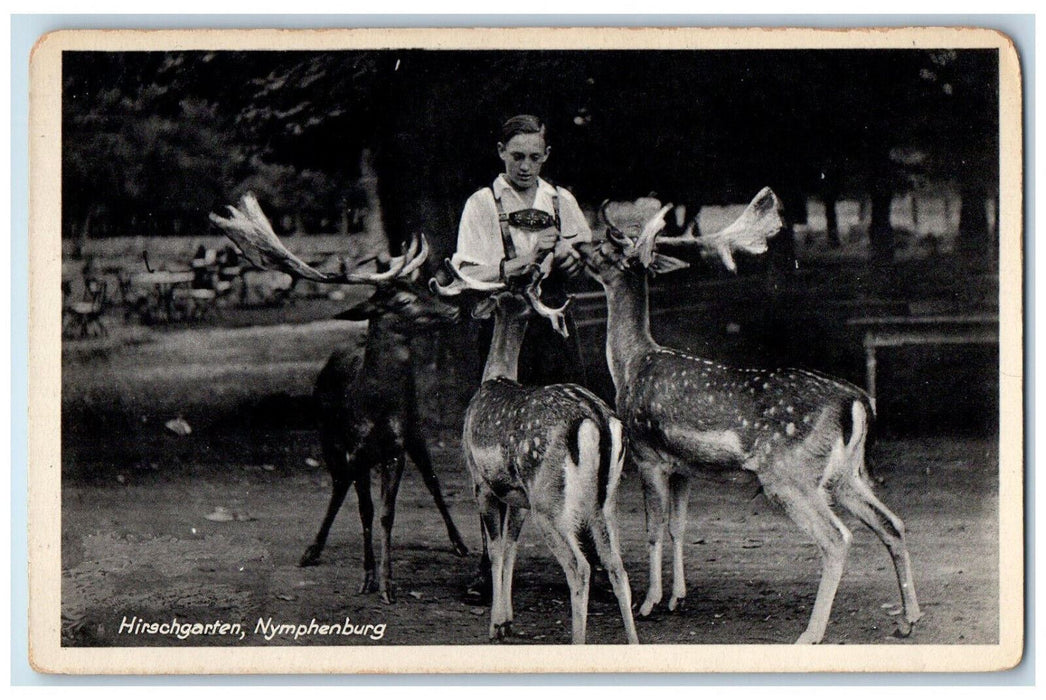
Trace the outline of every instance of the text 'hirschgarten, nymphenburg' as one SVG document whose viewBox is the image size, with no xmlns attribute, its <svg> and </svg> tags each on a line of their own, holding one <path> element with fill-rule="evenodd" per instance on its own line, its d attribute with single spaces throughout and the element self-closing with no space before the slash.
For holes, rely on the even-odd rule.
<svg viewBox="0 0 1046 700">
<path fill-rule="evenodd" d="M 311 636 L 342 637 L 365 637 L 375 641 L 383 639 L 386 629 L 386 623 L 354 623 L 347 616 L 343 622 L 322 623 L 313 618 L 307 623 L 288 623 L 275 621 L 272 617 L 258 618 L 252 632 L 253 636 L 260 636 L 270 642 L 277 637 L 290 637 L 296 640 Z M 184 641 L 192 637 L 217 636 L 231 636 L 243 642 L 248 633 L 242 622 L 227 622 L 220 619 L 208 622 L 184 622 L 176 618 L 162 622 L 145 620 L 136 616 L 123 616 L 117 634 L 134 636 L 147 635 L 172 636 Z"/>
</svg>

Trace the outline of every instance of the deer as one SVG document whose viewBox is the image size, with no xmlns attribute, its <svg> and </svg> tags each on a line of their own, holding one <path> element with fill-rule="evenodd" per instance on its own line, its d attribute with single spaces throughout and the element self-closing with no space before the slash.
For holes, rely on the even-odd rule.
<svg viewBox="0 0 1046 700">
<path fill-rule="evenodd" d="M 648 277 L 688 267 L 688 263 L 657 251 L 664 244 L 718 254 L 728 271 L 736 271 L 734 252 L 757 254 L 767 251 L 767 242 L 782 226 L 779 201 L 769 188 L 764 188 L 733 223 L 714 235 L 693 236 L 693 224 L 680 236 L 658 240 L 669 207 L 652 198 L 603 205 L 602 216 L 607 226 L 606 240 L 578 245 L 586 271 L 605 289 L 607 302 L 606 355 L 615 388 L 616 409 L 625 426 L 629 443 L 629 465 L 639 471 L 644 495 L 649 562 L 648 589 L 637 614 L 646 618 L 662 600 L 662 552 L 666 525 L 673 544 L 672 590 L 667 609 L 676 610 L 686 597 L 683 547 L 691 479 L 698 473 L 738 468 L 755 474 L 765 495 L 779 504 L 794 523 L 818 544 L 822 561 L 821 577 L 809 623 L 795 643 L 810 644 L 822 642 L 853 534 L 831 508 L 838 504 L 872 530 L 890 551 L 904 610 L 897 634 L 908 637 L 920 616 L 903 522 L 874 495 L 865 464 L 865 443 L 874 414 L 874 403 L 864 391 L 844 381 L 808 370 L 732 367 L 656 344 L 649 329 Z"/>
<path fill-rule="evenodd" d="M 355 486 L 363 532 L 364 554 L 364 578 L 359 594 L 378 592 L 385 603 L 395 603 L 391 564 L 391 542 L 396 500 L 407 454 L 418 469 L 444 522 L 454 554 L 464 558 L 469 552 L 446 506 L 420 424 L 412 361 L 411 337 L 438 324 L 454 322 L 461 310 L 416 281 L 416 273 L 426 260 L 429 249 L 426 237 L 414 237 L 401 255 L 388 260 L 388 269 L 380 272 L 357 272 L 368 260 L 343 261 L 338 273 L 319 272 L 291 253 L 278 238 L 253 194 L 247 193 L 237 207 L 229 206 L 229 218 L 211 214 L 210 218 L 257 268 L 280 270 L 294 278 L 329 284 L 373 286 L 375 292 L 367 299 L 334 317 L 341 320 L 369 321 L 362 361 L 354 351 L 336 349 L 319 374 L 314 389 L 324 461 L 332 479 L 332 495 L 317 535 L 298 562 L 301 567 L 316 565 L 350 486 Z M 380 472 L 380 565 L 376 569 L 372 540 L 374 508 L 371 497 L 371 470 Z"/>
<path fill-rule="evenodd" d="M 619 605 L 628 643 L 639 643 L 632 611 L 630 584 L 620 554 L 616 518 L 616 492 L 624 462 L 625 444 L 624 427 L 607 404 L 583 387 L 571 383 L 526 388 L 517 381 L 518 356 L 528 320 L 536 314 L 547 319 L 562 336 L 568 333 L 563 314 L 570 301 L 557 308 L 547 307 L 541 299 L 540 283 L 551 269 L 552 254 L 511 282 L 485 282 L 472 279 L 447 262 L 456 279 L 449 285 L 432 284 L 439 293 L 452 296 L 471 289 L 488 295 L 472 311 L 479 319 L 494 315 L 495 327 L 480 386 L 469 403 L 464 420 L 462 444 L 466 464 L 472 479 L 486 546 L 490 555 L 493 590 L 489 634 L 491 640 L 502 640 L 513 635 L 512 581 L 520 532 L 529 511 L 566 576 L 571 595 L 573 644 L 585 644 L 591 567 L 582 550 L 578 537 L 586 530 L 590 533 L 598 556 L 607 573 Z"/>
</svg>

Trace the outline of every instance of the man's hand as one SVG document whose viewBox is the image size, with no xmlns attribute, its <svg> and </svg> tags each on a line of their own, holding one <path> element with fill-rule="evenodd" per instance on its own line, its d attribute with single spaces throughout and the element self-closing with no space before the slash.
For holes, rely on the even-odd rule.
<svg viewBox="0 0 1046 700">
<path fill-rule="evenodd" d="M 556 244 L 554 251 L 554 262 L 556 269 L 568 277 L 573 279 L 580 271 L 582 266 L 580 255 L 569 242 L 560 239 Z"/>
<path fill-rule="evenodd" d="M 537 259 L 535 255 L 521 255 L 510 260 L 506 260 L 503 264 L 504 276 L 507 282 L 524 275 L 529 274 L 531 270 L 537 263 Z"/>
<path fill-rule="evenodd" d="M 560 242 L 559 235 L 556 229 L 550 227 L 538 233 L 536 237 L 536 250 L 541 251 L 549 251 L 558 248 Z"/>
</svg>

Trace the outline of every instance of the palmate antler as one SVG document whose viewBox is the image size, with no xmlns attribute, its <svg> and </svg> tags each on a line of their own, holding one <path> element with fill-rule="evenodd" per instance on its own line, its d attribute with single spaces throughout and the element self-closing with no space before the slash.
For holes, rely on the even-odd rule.
<svg viewBox="0 0 1046 700">
<path fill-rule="evenodd" d="M 565 337 L 569 334 L 566 323 L 565 313 L 573 298 L 569 297 L 561 307 L 550 307 L 541 300 L 541 285 L 551 272 L 553 260 L 551 251 L 542 261 L 531 269 L 529 281 L 521 288 L 504 281 L 488 282 L 471 278 L 458 267 L 448 262 L 447 266 L 456 278 L 451 283 L 444 285 L 434 278 L 430 283 L 433 290 L 442 296 L 456 296 L 467 290 L 476 291 L 494 295 L 499 292 L 509 292 L 525 296 L 535 313 L 547 319 L 558 333 Z M 527 279 L 524 275 L 519 279 Z"/>
<path fill-rule="evenodd" d="M 651 208 L 660 202 L 647 198 L 636 201 L 628 212 L 628 205 L 618 205 L 618 211 L 612 211 L 609 204 L 604 204 L 602 215 L 609 225 L 608 236 L 623 248 L 628 258 L 637 260 L 648 269 L 655 258 L 655 250 L 661 246 L 684 247 L 695 247 L 716 252 L 730 271 L 737 270 L 732 254 L 738 251 L 750 254 L 761 254 L 767 250 L 767 241 L 779 232 L 784 225 L 780 215 L 781 204 L 776 195 L 769 187 L 765 187 L 755 197 L 735 221 L 717 233 L 694 237 L 692 223 L 680 237 L 658 238 L 665 225 L 664 216 L 672 208 L 670 204 L 663 206 L 643 224 L 642 230 L 634 240 L 629 234 L 629 227 L 636 229 L 635 214 Z M 628 219 L 632 213 L 633 222 L 618 224 L 618 216 Z"/>
<path fill-rule="evenodd" d="M 389 269 L 383 272 L 356 274 L 343 271 L 336 273 L 327 273 L 316 270 L 289 251 L 279 239 L 253 194 L 248 192 L 240 200 L 239 207 L 227 206 L 231 216 L 225 218 L 213 213 L 208 216 L 240 250 L 251 263 L 260 268 L 278 270 L 297 278 L 323 283 L 344 284 L 380 284 L 399 277 L 407 278 L 424 263 L 429 251 L 427 240 L 423 235 L 412 239 L 402 255 L 389 259 Z"/>
</svg>

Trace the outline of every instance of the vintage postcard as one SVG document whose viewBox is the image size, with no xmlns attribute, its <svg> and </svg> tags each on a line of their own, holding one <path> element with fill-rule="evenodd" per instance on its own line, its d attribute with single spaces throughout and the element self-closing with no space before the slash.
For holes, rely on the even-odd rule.
<svg viewBox="0 0 1046 700">
<path fill-rule="evenodd" d="M 1013 668 L 1024 651 L 1021 70 L 1010 39 L 989 29 L 471 29 L 64 31 L 42 37 L 31 59 L 30 548 L 30 663 L 49 673 L 255 673 L 989 671 Z"/>
</svg>

